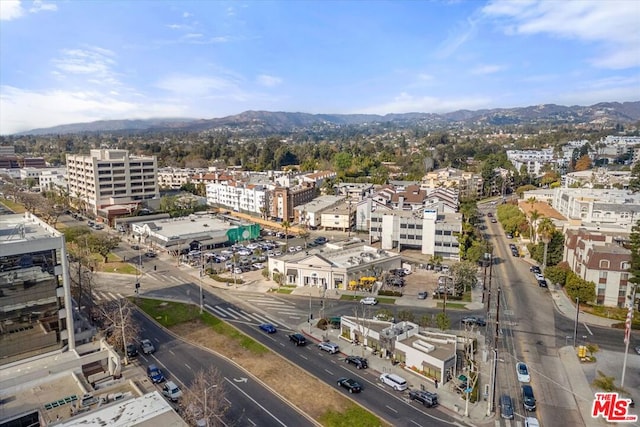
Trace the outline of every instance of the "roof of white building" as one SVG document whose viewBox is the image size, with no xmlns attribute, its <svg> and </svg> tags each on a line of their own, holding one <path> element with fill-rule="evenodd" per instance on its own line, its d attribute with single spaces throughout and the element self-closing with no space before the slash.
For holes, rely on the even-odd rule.
<svg viewBox="0 0 640 427">
<path fill-rule="evenodd" d="M 14 214 L 0 215 L 0 244 L 8 244 L 51 237 L 60 237 L 61 233 L 46 224 L 34 215 L 27 213 L 22 214 Z"/>
<path fill-rule="evenodd" d="M 346 199 L 346 196 L 340 195 L 327 195 L 323 196 L 320 196 L 308 203 L 296 206 L 294 209 L 298 211 L 305 211 L 308 213 L 318 213 Z"/>
</svg>

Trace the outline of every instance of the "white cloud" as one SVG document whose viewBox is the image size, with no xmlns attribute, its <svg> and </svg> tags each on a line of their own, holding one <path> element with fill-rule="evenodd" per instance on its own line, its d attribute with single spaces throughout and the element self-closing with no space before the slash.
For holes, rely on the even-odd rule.
<svg viewBox="0 0 640 427">
<path fill-rule="evenodd" d="M 57 11 L 57 5 L 53 3 L 44 3 L 43 1 L 39 0 L 34 0 L 29 12 L 34 13 L 36 13 L 42 11 Z"/>
<path fill-rule="evenodd" d="M 494 74 L 495 73 L 501 71 L 505 69 L 505 67 L 500 65 L 482 65 L 470 70 L 471 74 L 480 75 Z"/>
<path fill-rule="evenodd" d="M 186 109 L 183 105 L 176 103 L 155 102 L 150 100 L 143 102 L 132 102 L 118 98 L 108 92 L 94 91 L 63 91 L 57 90 L 39 91 L 30 91 L 3 85 L 0 89 L 0 111 L 4 111 L 0 116 L 0 134 L 9 134 L 38 128 L 70 123 L 87 122 L 99 120 L 162 117 L 174 117 L 183 115 Z"/>
<path fill-rule="evenodd" d="M 182 16 L 184 17 L 182 18 L 188 18 L 193 16 L 193 14 L 188 12 L 183 12 Z"/>
<path fill-rule="evenodd" d="M 63 56 L 52 61 L 56 69 L 55 76 L 66 78 L 69 75 L 84 75 L 88 76 L 89 81 L 93 83 L 113 85 L 119 83 L 113 68 L 117 64 L 113 57 L 115 56 L 113 52 L 109 50 L 97 47 L 88 47 L 84 49 L 66 49 L 62 51 Z"/>
<path fill-rule="evenodd" d="M 356 110 L 354 113 L 386 114 L 392 113 L 426 112 L 441 113 L 455 111 L 461 109 L 471 109 L 486 108 L 492 100 L 486 97 L 468 98 L 458 98 L 444 99 L 428 96 L 416 96 L 403 92 L 388 103 Z"/>
<path fill-rule="evenodd" d="M 6 0 L 4 1 L 0 1 L 0 20 L 11 20 L 16 19 L 24 15 L 24 9 L 22 8 L 20 0 Z"/>
<path fill-rule="evenodd" d="M 280 85 L 282 83 L 282 79 L 277 77 L 264 74 L 257 76 L 257 83 L 263 86 L 268 87 L 272 87 Z"/>
<path fill-rule="evenodd" d="M 184 35 L 184 38 L 189 39 L 195 39 L 202 38 L 203 36 L 203 34 L 199 33 L 189 33 Z"/>
<path fill-rule="evenodd" d="M 176 29 L 180 29 L 184 27 L 183 26 L 179 24 L 170 24 L 166 26 L 168 27 L 168 28 L 176 30 Z"/>
<path fill-rule="evenodd" d="M 482 9 L 486 16 L 502 19 L 501 24 L 507 34 L 549 34 L 553 36 L 587 42 L 596 42 L 602 44 L 599 56 L 591 60 L 597 67 L 619 69 L 640 66 L 640 28 L 638 24 L 640 17 L 640 3 L 632 0 L 590 1 L 549 1 L 531 0 L 519 2 L 507 0 L 494 0 Z"/>
<path fill-rule="evenodd" d="M 436 50 L 436 57 L 443 59 L 448 57 L 454 53 L 461 46 L 474 36 L 477 32 L 477 27 L 478 21 L 474 16 L 465 21 L 457 24 L 456 28 L 453 29 L 445 40 Z"/>
<path fill-rule="evenodd" d="M 169 92 L 173 95 L 182 99 L 191 98 L 223 98 L 227 97 L 234 100 L 244 100 L 248 97 L 240 88 L 237 81 L 229 78 L 205 76 L 171 75 L 156 82 L 155 86 Z"/>
<path fill-rule="evenodd" d="M 12 20 L 24 16 L 27 11 L 24 9 L 20 0 L 0 0 L 0 20 Z M 53 3 L 45 3 L 41 0 L 34 0 L 31 6 L 28 10 L 29 13 L 37 13 L 43 11 L 57 11 L 57 5 Z"/>
</svg>

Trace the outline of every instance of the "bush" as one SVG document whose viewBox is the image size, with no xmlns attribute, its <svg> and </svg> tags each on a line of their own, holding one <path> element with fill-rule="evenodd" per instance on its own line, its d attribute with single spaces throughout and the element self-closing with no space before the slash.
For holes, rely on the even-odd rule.
<svg viewBox="0 0 640 427">
<path fill-rule="evenodd" d="M 378 292 L 379 297 L 380 296 L 387 296 L 400 297 L 404 294 L 400 291 L 384 290 L 382 290 Z"/>
<path fill-rule="evenodd" d="M 327 330 L 328 328 L 328 323 L 327 319 L 323 318 L 321 319 L 319 319 L 316 325 L 316 327 L 322 330 Z"/>
</svg>

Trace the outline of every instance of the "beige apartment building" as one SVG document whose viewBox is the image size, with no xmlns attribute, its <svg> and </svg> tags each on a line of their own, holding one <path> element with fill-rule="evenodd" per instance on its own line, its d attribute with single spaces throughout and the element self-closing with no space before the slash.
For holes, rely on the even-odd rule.
<svg viewBox="0 0 640 427">
<path fill-rule="evenodd" d="M 99 209 L 115 205 L 137 205 L 145 200 L 159 198 L 159 190 L 157 178 L 157 160 L 155 156 L 131 156 L 127 150 L 96 149 L 90 151 L 90 155 L 67 155 L 67 177 L 70 196 L 79 203 L 84 203 L 84 209 L 97 215 Z"/>
<path fill-rule="evenodd" d="M 480 175 L 453 168 L 444 168 L 429 172 L 422 178 L 420 187 L 424 189 L 428 188 L 432 189 L 445 187 L 446 188 L 452 188 L 457 190 L 460 199 L 477 199 L 483 196 L 483 180 Z"/>
</svg>

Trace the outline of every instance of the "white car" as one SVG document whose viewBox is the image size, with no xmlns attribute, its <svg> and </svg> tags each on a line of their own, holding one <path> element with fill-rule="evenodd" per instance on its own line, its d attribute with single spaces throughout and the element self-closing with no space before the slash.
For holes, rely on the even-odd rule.
<svg viewBox="0 0 640 427">
<path fill-rule="evenodd" d="M 525 420 L 525 427 L 539 427 L 540 425 L 538 420 L 534 417 L 526 417 Z"/>
<path fill-rule="evenodd" d="M 516 369 L 518 380 L 518 381 L 522 383 L 526 383 L 530 382 L 530 376 L 527 365 L 526 364 L 522 362 L 518 362 L 516 365 Z"/>
<path fill-rule="evenodd" d="M 365 297 L 360 300 L 360 303 L 366 305 L 376 305 L 378 302 L 376 298 L 372 297 Z"/>
<path fill-rule="evenodd" d="M 545 280 L 545 279 L 544 275 L 539 273 L 535 273 L 536 280 L 538 281 Z"/>
</svg>

